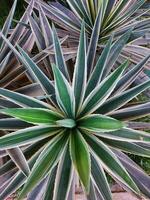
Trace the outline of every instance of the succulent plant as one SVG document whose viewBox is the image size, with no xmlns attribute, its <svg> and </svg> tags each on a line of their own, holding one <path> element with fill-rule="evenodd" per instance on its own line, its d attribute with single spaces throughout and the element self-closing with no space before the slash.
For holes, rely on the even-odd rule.
<svg viewBox="0 0 150 200">
<path fill-rule="evenodd" d="M 131 0 L 127 1 L 119 0 L 107 0 L 103 1 L 95 0 L 90 1 L 84 0 L 85 1 L 75 0 L 72 1 L 68 0 L 63 3 L 60 1 L 51 1 L 47 3 L 42 1 L 34 2 L 34 7 L 38 9 L 40 4 L 45 14 L 49 19 L 58 25 L 57 31 L 60 37 L 64 37 L 64 35 L 68 35 L 68 47 L 76 47 L 78 44 L 78 39 L 82 21 L 84 18 L 86 29 L 86 35 L 90 38 L 92 34 L 92 30 L 96 23 L 98 23 L 99 27 L 97 34 L 95 36 L 98 41 L 99 39 L 99 46 L 103 46 L 107 42 L 113 32 L 114 35 L 114 40 L 116 40 L 124 33 L 128 30 L 132 28 L 133 29 L 131 37 L 123 43 L 128 44 L 123 48 L 118 61 L 121 65 L 123 59 L 130 57 L 133 64 L 136 64 L 147 55 L 149 54 L 149 48 L 147 48 L 148 42 L 146 35 L 149 31 L 150 26 L 149 25 L 149 3 L 144 0 Z M 143 71 L 136 80 L 136 84 L 139 84 L 143 79 L 143 75 L 148 80 L 147 74 Z M 146 66 L 149 71 L 149 61 Z M 149 90 L 146 93 L 148 97 L 150 94 Z M 25 0 L 29 3 L 31 0 Z"/>
<path fill-rule="evenodd" d="M 149 29 L 149 14 L 148 5 L 145 0 L 125 1 L 120 0 L 118 1 L 114 0 L 108 1 L 100 1 L 96 0 L 92 1 L 88 1 L 72 0 L 74 1 L 66 0 L 66 7 L 61 3 L 57 1 L 52 1 L 47 4 L 42 1 L 34 2 L 34 7 L 38 9 L 39 5 L 42 7 L 43 11 L 48 18 L 58 24 L 62 29 L 58 28 L 58 33 L 63 35 L 63 30 L 69 37 L 72 42 L 78 41 L 78 34 L 80 31 L 82 20 L 85 20 L 86 32 L 89 37 L 92 35 L 92 30 L 94 26 L 96 21 L 99 23 L 99 28 L 96 36 L 99 40 L 99 44 L 105 44 L 110 37 L 111 34 L 114 33 L 114 39 L 118 38 L 124 33 L 131 28 L 134 29 L 130 38 L 126 43 L 136 40 L 147 33 Z M 124 56 L 128 53 L 133 53 L 132 46 L 130 50 L 130 44 L 128 45 L 128 51 L 124 48 Z M 140 45 L 137 45 L 138 49 L 137 54 L 140 54 Z M 144 15 L 148 16 L 145 18 L 143 18 Z M 29 2 L 32 0 L 27 0 L 25 1 Z M 97 18 L 100 18 L 98 22 Z"/>
<path fill-rule="evenodd" d="M 2 88 L 0 88 L 0 96 L 13 103 L 11 109 L 4 105 L 0 112 L 2 115 L 0 121 L 0 128 L 6 134 L 0 138 L 0 149 L 3 150 L 2 155 L 7 156 L 10 149 L 17 148 L 21 156 L 17 157 L 12 157 L 12 160 L 8 160 L 0 169 L 0 175 L 5 175 L 12 174 L 11 178 L 2 185 L 0 198 L 4 199 L 19 188 L 24 185 L 22 190 L 18 199 L 22 199 L 27 195 L 33 195 L 34 188 L 39 184 L 45 184 L 44 190 L 39 189 L 38 193 L 42 192 L 41 199 L 65 199 L 72 198 L 73 193 L 74 171 L 76 171 L 82 187 L 88 199 L 93 199 L 100 198 L 108 200 L 112 199 L 110 188 L 105 173 L 106 170 L 113 178 L 128 190 L 128 189 L 140 196 L 143 194 L 150 197 L 149 186 L 150 182 L 150 178 L 139 169 L 123 152 L 126 152 L 142 156 L 150 157 L 149 142 L 150 144 L 150 134 L 132 129 L 128 125 L 128 121 L 148 114 L 149 103 L 128 107 L 127 103 L 143 91 L 150 87 L 150 81 L 145 82 L 135 87 L 131 87 L 132 83 L 144 67 L 150 56 L 148 56 L 129 71 L 127 70 L 129 61 L 125 61 L 113 72 L 107 71 L 108 64 L 112 67 L 117 58 L 116 51 L 121 45 L 123 38 L 119 39 L 116 43 L 112 43 L 113 35 L 109 40 L 101 55 L 97 59 L 96 63 L 89 68 L 89 59 L 94 60 L 93 46 L 87 44 L 85 33 L 85 23 L 83 22 L 76 61 L 74 66 L 67 66 L 64 60 L 60 43 L 55 29 L 53 26 L 53 40 L 55 52 L 55 63 L 52 63 L 52 67 L 54 79 L 49 79 L 23 49 L 18 46 L 19 53 L 1 32 L 1 36 L 6 43 L 16 55 L 23 65 L 40 85 L 44 92 L 44 96 L 35 98 Z M 124 39 L 130 37 L 131 31 L 123 35 Z M 98 27 L 93 28 L 93 36 L 97 31 Z M 95 39 L 93 45 L 97 47 L 97 42 Z M 139 181 L 138 176 L 144 177 Z"/>
<path fill-rule="evenodd" d="M 30 3 L 21 19 L 16 26 L 14 25 L 13 21 L 15 10 L 16 10 L 17 0 L 15 0 L 11 10 L 3 26 L 1 31 L 5 37 L 7 37 L 11 44 L 15 46 L 17 44 L 19 44 L 22 48 L 26 48 L 26 51 L 30 52 L 32 50 L 34 43 L 34 41 L 32 33 L 28 26 L 25 24 L 28 23 L 28 15 L 31 14 L 32 10 L 32 6 Z M 19 83 L 19 80 L 23 80 L 24 79 L 22 78 L 25 73 L 25 69 L 21 66 L 19 64 L 14 55 L 2 38 L 0 38 L 0 87 L 5 87 L 13 89 L 17 89 L 17 88 L 22 86 L 21 81 Z M 15 85 L 19 85 L 18 87 Z"/>
</svg>

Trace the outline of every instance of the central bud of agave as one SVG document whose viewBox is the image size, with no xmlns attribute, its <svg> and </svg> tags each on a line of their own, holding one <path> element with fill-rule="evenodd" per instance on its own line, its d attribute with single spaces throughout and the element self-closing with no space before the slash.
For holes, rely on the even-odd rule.
<svg viewBox="0 0 150 200">
<path fill-rule="evenodd" d="M 62 119 L 64 120 L 59 120 L 55 123 L 58 123 L 56 124 L 62 127 L 68 128 L 71 129 L 76 127 L 76 121 L 73 119 Z"/>
</svg>

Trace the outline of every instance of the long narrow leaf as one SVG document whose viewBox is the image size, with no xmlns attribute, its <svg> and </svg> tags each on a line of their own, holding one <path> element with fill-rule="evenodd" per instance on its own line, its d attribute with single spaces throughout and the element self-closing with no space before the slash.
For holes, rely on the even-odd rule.
<svg viewBox="0 0 150 200">
<path fill-rule="evenodd" d="M 144 103 L 139 105 L 131 106 L 127 108 L 120 109 L 115 112 L 112 115 L 111 113 L 111 117 L 114 117 L 115 119 L 124 120 L 131 120 L 139 118 L 146 116 L 150 114 L 150 103 L 148 102 L 149 103 Z"/>
<path fill-rule="evenodd" d="M 81 119 L 78 123 L 79 127 L 89 131 L 95 132 L 99 132 L 106 131 L 106 132 L 117 130 L 122 128 L 126 125 L 120 121 L 117 120 L 103 115 L 99 115 L 93 114 L 94 115 L 90 115 Z"/>
<path fill-rule="evenodd" d="M 89 76 L 92 70 L 93 70 L 93 66 L 96 52 L 98 42 L 100 31 L 102 20 L 102 9 L 100 6 L 99 12 L 98 12 L 96 20 L 94 26 L 91 37 L 90 42 L 88 49 L 87 56 L 87 75 Z"/>
<path fill-rule="evenodd" d="M 84 135 L 84 137 L 94 152 L 99 158 L 100 160 L 109 172 L 118 179 L 119 179 L 133 191 L 138 194 L 139 192 L 139 190 L 134 182 L 121 163 L 117 158 L 113 152 L 102 142 L 100 140 L 98 141 L 94 136 Z"/>
<path fill-rule="evenodd" d="M 111 37 L 102 53 L 98 60 L 96 65 L 90 77 L 87 85 L 86 92 L 85 96 L 88 97 L 86 96 L 90 94 L 90 93 L 97 85 L 101 80 L 102 74 L 103 74 L 103 70 L 105 69 L 107 61 L 107 59 L 109 55 L 110 50 L 112 41 L 112 37 Z"/>
<path fill-rule="evenodd" d="M 76 105 L 75 106 L 77 111 L 81 105 L 84 97 L 85 92 L 85 88 L 87 75 L 87 70 L 86 53 L 86 42 L 85 31 L 85 27 L 84 22 L 83 22 L 81 31 L 79 45 L 76 61 L 74 72 L 73 82 L 73 86 L 75 98 Z"/>
<path fill-rule="evenodd" d="M 16 7 L 17 3 L 17 0 L 14 0 L 14 2 L 9 14 L 2 29 L 2 33 L 3 33 L 5 37 L 7 37 L 9 30 L 11 26 L 12 22 Z M 4 44 L 4 43 L 0 37 L 0 49 L 2 49 L 2 48 Z"/>
<path fill-rule="evenodd" d="M 59 40 L 57 34 L 56 30 L 53 24 L 53 33 L 52 37 L 53 35 L 53 40 L 55 52 L 55 55 L 56 65 L 60 70 L 68 81 L 70 80 L 69 73 L 68 75 L 68 70 L 64 59 L 63 54 Z"/>
<path fill-rule="evenodd" d="M 58 68 L 58 67 L 53 65 L 53 71 L 55 80 L 55 84 L 56 96 L 58 104 L 59 104 L 64 111 L 67 116 L 69 117 L 73 117 L 75 115 L 74 111 L 75 113 L 74 102 L 74 96 L 72 91 L 72 87 L 71 89 L 70 85 L 66 79 Z"/>
<path fill-rule="evenodd" d="M 8 153 L 11 158 L 16 165 L 18 168 L 19 166 L 19 168 L 27 177 L 30 173 L 30 169 L 26 160 L 23 153 L 22 152 L 20 148 L 16 147 L 17 148 L 9 149 L 7 151 Z"/>
<path fill-rule="evenodd" d="M 124 92 L 121 94 L 115 96 L 111 98 L 102 105 L 97 111 L 98 113 L 100 112 L 102 114 L 109 113 L 111 110 L 111 112 L 114 111 L 122 106 L 126 103 L 133 99 L 135 97 L 142 92 L 150 87 L 150 82 L 149 80 L 145 82 Z"/>
<path fill-rule="evenodd" d="M 0 96 L 2 96 L 8 98 L 8 99 L 16 104 L 17 104 L 24 107 L 42 108 L 50 108 L 49 105 L 43 102 L 31 97 L 29 97 L 25 95 L 11 91 L 10 91 L 6 89 L 0 88 Z"/>
<path fill-rule="evenodd" d="M 35 75 L 35 76 L 43 89 L 46 93 L 48 96 L 49 94 L 50 99 L 52 99 L 54 103 L 56 103 L 55 98 L 55 92 L 54 87 L 52 83 L 47 77 L 39 68 L 28 55 L 25 51 L 18 46 L 18 48 L 21 54 L 22 54 L 22 58 L 21 60 L 25 65 L 27 68 L 28 69 L 32 71 Z"/>
<path fill-rule="evenodd" d="M 44 126 L 36 126 L 34 127 L 25 129 L 14 132 L 4 136 L 0 138 L 0 148 L 3 149 L 8 149 L 22 145 L 29 144 L 33 142 L 34 141 L 40 140 L 53 135 L 57 133 L 58 132 L 58 128 L 54 127 Z"/>
<path fill-rule="evenodd" d="M 112 198 L 112 197 L 109 185 L 107 181 L 107 179 L 102 166 L 100 162 L 98 162 L 98 160 L 93 156 L 91 156 L 91 163 L 92 161 L 91 170 L 91 174 L 98 189 L 98 190 L 100 193 L 103 199 L 104 198 L 106 200 L 111 200 Z"/>
<path fill-rule="evenodd" d="M 90 157 L 88 148 L 86 143 L 80 132 L 76 130 L 74 130 L 71 132 L 70 145 L 70 151 L 72 162 L 73 162 L 76 169 L 79 175 L 79 177 L 84 187 L 86 192 L 88 193 L 90 188 L 90 165 L 91 167 L 90 161 Z"/>
<path fill-rule="evenodd" d="M 48 144 L 40 155 L 40 156 L 39 160 L 38 158 L 32 170 L 30 175 L 27 180 L 23 189 L 19 197 L 19 200 L 23 199 L 37 184 L 48 172 L 54 168 L 54 167 L 58 162 L 63 151 L 64 151 L 65 145 L 66 147 L 68 136 L 67 138 L 66 133 L 56 136 L 49 144 L 48 142 Z"/>
<path fill-rule="evenodd" d="M 21 121 L 17 119 L 11 118 L 3 118 L 5 119 L 0 119 L 0 130 L 5 130 L 9 131 L 21 129 L 26 128 L 32 125 L 32 124 Z"/>
<path fill-rule="evenodd" d="M 69 148 L 67 146 L 67 148 L 62 157 L 62 158 L 59 163 L 58 166 L 55 182 L 54 195 L 53 199 L 56 200 L 63 199 L 67 199 L 70 189 L 73 176 L 73 169 L 72 162 L 70 158 Z"/>
<path fill-rule="evenodd" d="M 82 116 L 87 113 L 93 112 L 108 98 L 114 89 L 119 80 L 128 64 L 128 62 L 126 62 L 123 64 L 111 74 L 98 85 L 89 95 L 85 100 L 80 114 Z"/>
<path fill-rule="evenodd" d="M 56 124 L 56 120 L 60 120 L 61 118 L 61 116 L 57 113 L 47 109 L 30 108 L 14 108 L 10 109 L 4 109 L 0 110 L 0 113 L 3 113 L 25 121 L 28 122 L 35 124 L 49 124 L 54 125 Z"/>
</svg>

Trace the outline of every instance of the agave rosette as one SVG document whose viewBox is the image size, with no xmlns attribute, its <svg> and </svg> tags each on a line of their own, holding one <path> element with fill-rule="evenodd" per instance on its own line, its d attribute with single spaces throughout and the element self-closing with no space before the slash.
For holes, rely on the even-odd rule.
<svg viewBox="0 0 150 200">
<path fill-rule="evenodd" d="M 113 31 L 114 34 L 114 40 L 118 38 L 124 33 L 131 28 L 133 28 L 132 34 L 130 38 L 127 42 L 136 41 L 138 45 L 138 41 L 137 39 L 149 32 L 149 5 L 145 0 L 123 1 L 124 0 L 115 1 L 117 0 L 105 1 L 101 1 L 97 0 L 91 1 L 83 0 L 85 1 L 77 0 L 67 0 L 65 4 L 53 1 L 47 4 L 42 1 L 35 2 L 34 7 L 38 9 L 39 5 L 41 6 L 45 14 L 50 19 L 59 25 L 62 29 L 58 29 L 58 33 L 61 34 L 65 33 L 65 35 L 69 35 L 70 41 L 72 38 L 72 42 L 78 41 L 78 34 L 80 30 L 83 19 L 85 21 L 86 31 L 87 35 L 91 36 L 93 28 L 98 17 L 99 28 L 97 36 L 96 36 L 99 40 L 99 44 L 104 44 L 109 38 Z M 142 47 L 140 52 L 140 46 L 138 46 L 137 56 L 141 56 L 143 48 Z M 133 53 L 131 48 L 129 44 L 127 53 L 129 53 L 129 49 Z M 148 16 L 148 17 L 144 18 L 141 16 Z M 30 0 L 25 1 L 30 2 Z M 148 54 L 148 48 L 147 51 Z"/>
<path fill-rule="evenodd" d="M 4 175 L 12 174 L 11 178 L 2 185 L 0 198 L 4 199 L 19 188 L 24 185 L 22 190 L 18 199 L 22 199 L 28 194 L 29 199 L 35 198 L 48 199 L 73 199 L 74 185 L 74 169 L 77 173 L 83 190 L 88 199 L 95 199 L 100 198 L 108 200 L 112 199 L 110 188 L 105 173 L 106 170 L 113 178 L 128 190 L 128 189 L 140 196 L 143 194 L 150 197 L 149 186 L 150 182 L 150 178 L 126 156 L 123 152 L 149 157 L 150 153 L 149 147 L 150 137 L 148 133 L 131 129 L 128 125 L 128 120 L 132 120 L 148 114 L 150 103 L 144 103 L 137 106 L 125 107 L 126 104 L 140 93 L 150 87 L 150 80 L 134 87 L 130 86 L 144 67 L 149 58 L 149 55 L 131 70 L 127 72 L 128 60 L 121 64 L 117 69 L 112 72 L 107 72 L 108 62 L 111 67 L 117 59 L 115 56 L 117 47 L 119 48 L 123 38 L 119 39 L 116 43 L 112 44 L 113 37 L 110 38 L 102 53 L 98 58 L 96 65 L 92 63 L 89 69 L 90 59 L 94 61 L 95 54 L 92 53 L 93 49 L 91 45 L 86 46 L 85 25 L 83 22 L 77 56 L 74 68 L 72 74 L 65 61 L 55 28 L 53 26 L 53 39 L 55 50 L 55 61 L 52 65 L 54 80 L 49 79 L 28 55 L 25 51 L 18 46 L 19 52 L 5 39 L 5 41 L 14 52 L 22 63 L 40 85 L 44 92 L 45 96 L 35 98 L 2 88 L 0 88 L 0 95 L 4 98 L 13 103 L 13 108 L 5 108 L 0 110 L 4 117 L 0 121 L 0 130 L 12 132 L 0 138 L 0 147 L 2 156 L 6 156 L 9 149 L 21 147 L 20 151 L 25 155 L 16 166 L 20 168 L 19 172 L 11 159 L 0 168 L 0 175 Z M 36 198 L 34 188 L 39 184 L 39 187 Z M 131 31 L 122 36 L 125 38 L 130 37 Z M 93 33 L 97 32 L 98 27 L 94 26 Z M 138 176 L 144 177 L 139 181 Z M 94 46 L 98 46 L 95 39 Z M 8 118 L 10 116 L 15 118 Z"/>
<path fill-rule="evenodd" d="M 147 48 L 148 43 L 149 43 L 146 37 L 144 37 L 149 31 L 150 26 L 149 25 L 149 3 L 144 0 L 131 0 L 127 1 L 121 0 L 108 0 L 104 1 L 94 0 L 83 0 L 85 1 L 77 0 L 68 0 L 64 2 L 52 1 L 46 3 L 42 1 L 35 2 L 34 6 L 37 10 L 40 4 L 45 14 L 51 20 L 61 27 L 57 29 L 58 34 L 63 38 L 64 34 L 69 36 L 68 41 L 69 46 L 76 47 L 78 43 L 79 34 L 82 21 L 84 19 L 86 26 L 86 33 L 90 39 L 92 34 L 92 30 L 98 18 L 99 30 L 95 36 L 99 42 L 100 47 L 107 42 L 111 34 L 114 33 L 114 40 L 116 40 L 124 33 L 131 28 L 133 29 L 132 35 L 129 40 L 124 42 L 127 44 L 122 50 L 122 53 L 118 59 L 121 64 L 123 58 L 124 59 L 130 57 L 133 64 L 136 64 L 147 55 L 150 53 L 149 48 Z M 135 83 L 139 84 L 143 78 L 143 75 L 148 80 L 146 73 L 141 72 Z M 146 66 L 149 71 L 149 61 Z M 147 96 L 149 96 L 149 91 L 147 91 Z M 31 0 L 25 0 L 29 3 Z"/>
</svg>

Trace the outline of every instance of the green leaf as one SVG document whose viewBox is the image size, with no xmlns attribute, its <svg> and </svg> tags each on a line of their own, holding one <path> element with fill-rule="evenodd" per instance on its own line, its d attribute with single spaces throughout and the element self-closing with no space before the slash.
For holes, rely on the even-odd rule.
<svg viewBox="0 0 150 200">
<path fill-rule="evenodd" d="M 103 104 L 110 95 L 111 94 L 123 73 L 125 69 L 128 65 L 128 62 L 126 62 L 123 64 L 117 69 L 112 73 L 97 86 L 88 96 L 85 100 L 84 102 L 80 113 L 79 116 L 83 116 L 85 114 L 93 112 L 99 107 Z"/>
<path fill-rule="evenodd" d="M 59 131 L 59 129 L 55 127 L 45 126 L 37 126 L 29 128 L 28 128 L 14 132 L 13 132 L 2 137 L 0 137 L 0 149 L 8 149 L 22 145 L 24 145 L 29 144 L 38 140 L 41 140 L 47 137 L 51 136 L 55 134 Z"/>
<path fill-rule="evenodd" d="M 144 4 L 145 0 L 140 0 L 136 2 L 131 6 L 129 8 L 129 5 L 127 10 L 126 8 L 126 12 L 123 13 L 115 19 L 114 17 L 114 20 L 108 25 L 107 29 L 106 27 L 107 31 L 108 31 L 110 27 L 110 30 L 112 30 L 118 26 L 120 26 L 124 23 L 126 22 L 124 21 L 128 21 L 129 25 L 132 21 L 132 17 L 130 16 L 133 16 L 139 8 L 142 8 L 140 7 Z M 122 1 L 124 5 L 123 4 L 124 9 L 127 3 L 126 1 Z M 135 20 L 139 17 L 134 17 L 134 21 Z M 120 11 L 121 13 L 121 10 Z"/>
<path fill-rule="evenodd" d="M 116 141 L 109 138 L 108 139 L 104 138 L 101 140 L 106 144 L 113 148 L 118 149 L 125 152 L 132 154 L 141 156 L 146 157 L 148 157 L 149 159 L 150 155 L 150 150 L 140 146 L 140 142 L 139 145 L 137 142 L 137 144 L 130 142 L 126 141 L 128 142 L 122 141 Z"/>
<path fill-rule="evenodd" d="M 133 191 L 138 194 L 139 194 L 139 190 L 134 182 L 119 160 L 117 158 L 113 152 L 102 142 L 95 137 L 96 136 L 92 136 L 85 134 L 84 133 L 84 137 L 95 154 L 99 157 L 100 161 L 105 166 L 106 170 L 125 185 L 131 189 Z"/>
<path fill-rule="evenodd" d="M 149 143 L 150 141 L 150 134 L 149 134 L 145 132 L 135 130 L 127 128 L 123 128 L 123 129 L 110 132 L 104 132 L 94 133 L 98 136 L 104 138 L 108 138 L 108 139 L 110 138 L 114 140 L 125 141 L 134 142 L 138 142 Z"/>
<path fill-rule="evenodd" d="M 88 11 L 86 6 L 82 0 L 76 0 L 78 1 L 72 0 L 74 1 L 66 0 L 69 5 L 71 8 L 79 18 L 81 20 L 83 20 L 84 17 L 84 20 L 89 26 L 93 24 L 92 21 L 90 14 Z"/>
<path fill-rule="evenodd" d="M 104 8 L 100 7 L 96 18 L 92 33 L 89 46 L 88 48 L 87 57 L 87 76 L 89 76 L 93 69 L 94 62 L 97 48 L 98 42 L 101 26 L 102 20 L 102 15 L 103 9 Z"/>
<path fill-rule="evenodd" d="M 53 24 L 53 33 L 52 37 L 53 35 L 53 39 L 55 54 L 56 66 L 58 66 L 58 67 L 67 80 L 69 81 L 70 79 L 68 72 L 68 70 L 64 59 L 63 54 L 59 40 L 57 34 L 56 30 Z"/>
<path fill-rule="evenodd" d="M 30 174 L 18 199 L 19 200 L 24 199 L 24 198 L 44 177 L 48 172 L 52 170 L 57 163 L 61 156 L 67 143 L 68 137 L 69 136 L 65 133 L 61 134 L 60 134 L 52 139 L 45 148 L 40 155 L 35 164 Z"/>
<path fill-rule="evenodd" d="M 0 96 L 6 97 L 8 99 L 16 104 L 17 104 L 24 107 L 42 108 L 52 108 L 49 105 L 43 102 L 31 97 L 15 92 L 7 90 L 7 89 L 0 88 Z"/>
<path fill-rule="evenodd" d="M 67 146 L 67 148 L 63 155 L 62 154 L 62 159 L 60 161 L 58 165 L 56 176 L 55 182 L 54 195 L 53 199 L 55 200 L 66 199 L 67 199 L 70 189 L 72 180 L 73 178 L 73 169 L 72 162 L 70 156 L 69 149 Z"/>
<path fill-rule="evenodd" d="M 119 39 L 115 41 L 113 45 L 112 44 L 110 52 L 107 63 L 107 68 L 104 69 L 102 77 L 102 80 L 108 75 L 113 68 L 113 67 L 119 56 L 123 48 L 129 39 L 132 32 L 132 28 L 130 29 L 123 34 Z"/>
<path fill-rule="evenodd" d="M 113 118 L 108 117 L 103 115 L 98 115 L 94 114 L 83 118 L 80 120 L 78 122 L 79 127 L 86 130 L 94 132 L 100 132 L 104 131 L 106 132 L 117 130 L 122 128 L 126 125 L 124 123 Z"/>
<path fill-rule="evenodd" d="M 72 88 L 71 88 L 69 83 L 65 78 L 61 72 L 58 68 L 57 66 L 53 65 L 53 71 L 55 80 L 55 84 L 56 96 L 58 103 L 60 106 L 64 111 L 67 116 L 72 118 L 72 116 L 73 118 L 75 114 L 74 111 L 75 113 L 74 104 L 74 98 L 72 90 Z"/>
<path fill-rule="evenodd" d="M 87 6 L 91 15 L 93 22 L 95 19 L 95 15 L 96 15 L 94 1 L 92 0 L 88 0 L 90 1 L 85 1 L 87 2 Z"/>
<path fill-rule="evenodd" d="M 143 83 L 124 92 L 113 97 L 112 97 L 108 100 L 101 106 L 100 107 L 96 112 L 99 113 L 104 114 L 114 111 L 124 105 L 135 97 L 142 92 L 150 87 L 150 81 L 147 81 Z"/>
<path fill-rule="evenodd" d="M 140 62 L 131 69 L 121 78 L 117 85 L 115 89 L 115 93 L 120 92 L 121 90 L 121 92 L 131 85 L 143 69 L 145 64 L 147 63 L 150 57 L 150 55 L 147 56 Z"/>
<path fill-rule="evenodd" d="M 112 41 L 112 37 L 111 37 L 107 44 L 98 60 L 94 69 L 90 77 L 87 85 L 86 92 L 85 96 L 87 97 L 90 93 L 97 85 L 99 83 L 100 83 L 102 75 L 107 63 L 107 61 L 109 54 Z"/>
<path fill-rule="evenodd" d="M 72 130 L 71 134 L 70 143 L 70 150 L 71 158 L 77 171 L 79 175 L 79 177 L 87 193 L 89 193 L 90 185 L 90 167 L 91 165 L 90 160 L 90 156 L 88 148 L 86 143 L 84 139 L 79 131 L 75 129 L 76 130 Z"/>
<path fill-rule="evenodd" d="M 56 121 L 56 124 L 61 127 L 70 128 L 74 128 L 76 126 L 76 122 L 72 119 L 62 119 L 64 120 L 60 120 Z"/>
<path fill-rule="evenodd" d="M 121 12 L 126 5 L 127 3 L 127 1 L 121 0 L 120 0 L 114 8 L 113 10 L 112 8 L 112 11 L 108 17 L 106 22 L 105 25 L 106 23 L 105 27 L 107 25 L 108 27 L 110 23 L 111 24 L 114 20 L 115 22 L 116 17 L 118 19 Z"/>
<path fill-rule="evenodd" d="M 131 106 L 126 108 L 120 109 L 112 113 L 110 116 L 119 120 L 131 120 L 143 117 L 149 115 L 150 111 L 150 102 L 146 103 L 140 104 L 139 105 Z"/>
<path fill-rule="evenodd" d="M 54 95 L 55 97 L 55 91 L 54 87 L 52 83 L 47 77 L 33 61 L 28 55 L 21 47 L 17 46 L 22 56 L 22 59 L 20 59 L 23 64 L 24 64 L 26 68 L 30 70 L 35 76 L 37 80 L 40 84 L 43 89 L 48 96 L 49 94 L 50 99 L 52 99 L 54 103 L 56 103 L 55 99 Z"/>
<path fill-rule="evenodd" d="M 60 119 L 61 119 L 61 115 L 60 115 L 56 112 L 47 109 L 33 108 L 11 108 L 9 109 L 4 109 L 0 110 L 0 113 L 6 114 L 14 117 L 25 121 L 28 122 L 35 124 L 47 124 L 56 125 L 56 121 Z"/>
<path fill-rule="evenodd" d="M 78 51 L 76 61 L 74 72 L 73 81 L 73 86 L 75 98 L 75 104 L 76 110 L 77 112 L 82 103 L 84 96 L 86 87 L 87 71 L 86 53 L 86 44 L 85 29 L 85 25 L 83 21 L 80 36 Z"/>
</svg>

